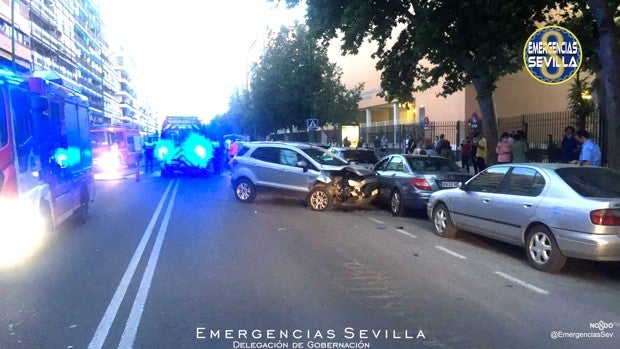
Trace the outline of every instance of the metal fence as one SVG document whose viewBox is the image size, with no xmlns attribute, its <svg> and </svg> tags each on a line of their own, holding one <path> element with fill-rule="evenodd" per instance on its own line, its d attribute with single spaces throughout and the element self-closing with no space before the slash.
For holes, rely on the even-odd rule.
<svg viewBox="0 0 620 349">
<path fill-rule="evenodd" d="M 573 115 L 568 111 L 561 112 L 530 114 L 513 117 L 501 118 L 498 119 L 498 127 L 500 134 L 504 132 L 514 132 L 520 130 L 525 132 L 529 148 L 527 155 L 529 161 L 536 162 L 555 162 L 559 161 L 561 152 L 561 145 L 564 135 L 564 129 L 568 126 L 572 126 L 576 128 L 576 121 Z M 591 133 L 591 138 L 600 145 L 603 152 L 603 159 L 605 159 L 604 149 L 603 129 L 604 123 L 600 122 L 599 114 L 594 114 L 587 117 L 585 121 L 585 130 Z"/>
<path fill-rule="evenodd" d="M 568 110 L 562 112 L 531 114 L 509 117 L 498 118 L 498 130 L 500 135 L 504 132 L 513 133 L 520 130 L 525 132 L 529 148 L 527 155 L 529 162 L 557 162 L 560 158 L 562 140 L 564 136 L 564 129 L 570 125 L 576 128 L 576 120 Z M 460 142 L 468 133 L 466 122 L 462 121 L 454 122 L 432 122 L 426 127 L 422 124 L 406 124 L 394 125 L 386 122 L 360 126 L 360 137 L 367 143 L 369 148 L 374 148 L 374 142 L 376 138 L 381 139 L 384 135 L 388 140 L 387 153 L 400 153 L 404 152 L 408 136 L 412 136 L 417 143 L 423 140 L 431 143 L 442 134 L 449 140 L 455 152 L 456 157 L 460 158 L 457 149 Z M 600 145 L 603 152 L 603 163 L 606 158 L 605 153 L 604 122 L 601 122 L 598 114 L 594 114 L 586 118 L 585 129 L 591 134 L 591 138 Z M 274 135 L 274 140 L 306 141 L 311 140 L 313 136 L 305 132 Z M 331 130 L 321 131 L 324 135 L 323 139 L 340 141 L 341 133 L 339 127 Z M 321 137 L 319 133 L 314 136 L 315 142 L 320 143 Z"/>
</svg>

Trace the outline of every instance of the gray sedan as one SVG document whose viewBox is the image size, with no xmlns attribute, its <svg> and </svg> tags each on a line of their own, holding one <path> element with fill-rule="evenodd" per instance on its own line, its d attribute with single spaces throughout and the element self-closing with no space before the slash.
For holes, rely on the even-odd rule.
<svg viewBox="0 0 620 349">
<path fill-rule="evenodd" d="M 620 173 L 602 167 L 583 167 L 567 164 L 509 164 L 489 167 L 459 188 L 433 193 L 428 203 L 427 214 L 432 221 L 437 235 L 451 237 L 459 230 L 468 231 L 512 244 L 524 247 L 529 264 L 539 270 L 549 272 L 559 271 L 564 265 L 568 257 L 602 261 L 620 261 Z"/>
<path fill-rule="evenodd" d="M 432 192 L 443 189 L 457 187 L 471 178 L 471 175 L 465 172 L 452 161 L 446 158 L 435 156 L 420 156 L 395 154 L 386 156 L 373 168 L 379 176 L 378 181 L 379 193 L 377 198 L 380 203 L 388 203 L 393 215 L 403 216 L 407 209 L 424 209 Z"/>
</svg>

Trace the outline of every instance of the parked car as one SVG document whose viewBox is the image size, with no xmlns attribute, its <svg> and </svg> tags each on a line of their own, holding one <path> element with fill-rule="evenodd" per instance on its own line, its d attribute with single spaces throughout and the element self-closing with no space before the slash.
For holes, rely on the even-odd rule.
<svg viewBox="0 0 620 349">
<path fill-rule="evenodd" d="M 343 159 L 347 162 L 362 166 L 368 169 L 372 169 L 379 160 L 378 156 L 375 153 L 372 149 L 362 148 L 338 147 L 331 147 L 327 150 L 337 155 Z"/>
<path fill-rule="evenodd" d="M 427 214 L 434 224 L 436 235 L 451 237 L 459 230 L 468 231 L 512 244 L 524 247 L 529 264 L 538 270 L 550 272 L 559 271 L 564 265 L 568 257 L 602 261 L 620 261 L 620 173 L 602 167 L 583 167 L 567 164 L 516 164 L 492 166 L 480 173 L 459 188 L 433 193 L 428 203 Z"/>
<path fill-rule="evenodd" d="M 232 173 L 231 179 L 235 195 L 239 201 L 248 203 L 254 200 L 259 190 L 264 191 L 268 190 L 281 192 L 289 194 L 299 194 L 305 196 L 309 208 L 320 211 L 331 209 L 334 204 L 349 205 L 347 204 L 361 205 L 370 203 L 377 194 L 377 176 L 373 171 L 351 166 L 334 154 L 314 145 L 305 143 L 265 142 L 245 142 L 237 155 L 230 162 Z"/>
<path fill-rule="evenodd" d="M 436 156 L 425 156 L 392 154 L 384 157 L 374 168 L 379 177 L 378 183 L 379 191 L 377 198 L 378 203 L 388 203 L 392 214 L 402 216 L 406 213 L 407 209 L 425 209 L 431 193 L 438 190 L 457 187 L 471 178 L 471 175 L 465 172 L 455 163 L 447 158 Z"/>
</svg>

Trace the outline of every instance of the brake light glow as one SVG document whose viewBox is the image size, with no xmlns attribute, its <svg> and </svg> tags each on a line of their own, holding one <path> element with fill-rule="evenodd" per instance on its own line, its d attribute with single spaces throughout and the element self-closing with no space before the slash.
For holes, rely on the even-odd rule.
<svg viewBox="0 0 620 349">
<path fill-rule="evenodd" d="M 412 178 L 410 181 L 413 186 L 417 189 L 422 190 L 431 190 L 431 186 L 430 185 L 426 179 L 422 177 L 415 177 L 417 178 Z"/>
<path fill-rule="evenodd" d="M 614 209 L 603 209 L 599 210 L 595 210 L 590 212 L 590 218 L 592 223 L 596 225 L 613 226 L 620 226 L 620 210 Z"/>
</svg>

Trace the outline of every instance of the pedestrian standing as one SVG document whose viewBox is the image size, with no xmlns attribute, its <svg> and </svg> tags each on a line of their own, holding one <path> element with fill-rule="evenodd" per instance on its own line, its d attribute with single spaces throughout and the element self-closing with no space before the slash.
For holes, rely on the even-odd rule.
<svg viewBox="0 0 620 349">
<path fill-rule="evenodd" d="M 153 170 L 154 157 L 155 143 L 153 140 L 154 139 L 150 136 L 146 138 L 144 145 L 145 168 L 146 173 L 151 173 Z"/>
<path fill-rule="evenodd" d="M 513 135 L 514 141 L 511 147 L 512 162 L 517 163 L 523 163 L 527 162 L 527 158 L 526 154 L 528 149 L 528 146 L 524 133 L 518 132 Z"/>
<path fill-rule="evenodd" d="M 508 139 L 510 134 L 506 133 L 503 133 L 500 138 L 500 142 L 496 146 L 497 162 L 498 164 L 509 163 L 511 162 L 511 144 Z"/>
<path fill-rule="evenodd" d="M 582 130 L 576 132 L 576 138 L 582 145 L 579 160 L 578 162 L 580 166 L 601 166 L 601 162 L 602 156 L 600 147 L 590 139 L 590 135 L 588 131 L 580 131 Z"/>
<path fill-rule="evenodd" d="M 471 136 L 466 136 L 461 142 L 460 146 L 461 158 L 461 162 L 462 168 L 466 170 L 468 174 L 469 172 L 470 174 L 470 161 L 472 150 L 472 141 L 470 137 Z"/>
<path fill-rule="evenodd" d="M 487 140 L 479 132 L 475 134 L 475 137 L 478 138 L 477 149 L 476 154 L 476 158 L 478 169 L 478 171 L 483 171 L 486 167 L 486 158 L 488 153 L 487 148 Z"/>
<path fill-rule="evenodd" d="M 569 163 L 575 161 L 579 159 L 579 143 L 575 136 L 575 130 L 573 126 L 568 126 L 564 129 L 565 133 L 561 146 L 561 151 L 560 162 L 565 163 Z"/>
</svg>

